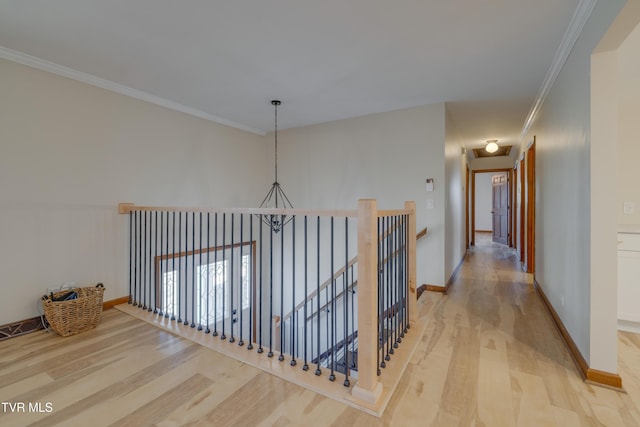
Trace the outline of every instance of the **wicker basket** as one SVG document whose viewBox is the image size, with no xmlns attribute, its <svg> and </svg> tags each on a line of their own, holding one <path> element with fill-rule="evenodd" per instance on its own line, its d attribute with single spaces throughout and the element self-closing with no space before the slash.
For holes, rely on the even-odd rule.
<svg viewBox="0 0 640 427">
<path fill-rule="evenodd" d="M 62 336 L 70 336 L 96 327 L 101 315 L 103 303 L 103 296 L 105 288 L 100 284 L 95 287 L 76 288 L 72 290 L 78 293 L 77 299 L 62 301 L 53 301 L 51 295 L 43 297 L 44 314 L 51 328 L 57 333 Z M 70 291 L 70 288 L 53 294 L 54 298 Z"/>
</svg>

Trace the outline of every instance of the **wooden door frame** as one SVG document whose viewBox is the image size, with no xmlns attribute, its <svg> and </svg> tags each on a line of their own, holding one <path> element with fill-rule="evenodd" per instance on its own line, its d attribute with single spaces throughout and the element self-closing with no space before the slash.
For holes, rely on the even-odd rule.
<svg viewBox="0 0 640 427">
<path fill-rule="evenodd" d="M 536 137 L 534 135 L 533 141 L 526 151 L 526 183 L 527 193 L 526 198 L 527 202 L 526 235 L 526 272 L 531 273 L 535 273 L 535 187 L 535 171 L 536 167 L 535 162 Z"/>
<path fill-rule="evenodd" d="M 465 245 L 466 249 L 469 249 L 470 245 L 470 211 L 469 207 L 470 197 L 470 171 L 469 166 L 470 165 L 466 164 L 466 170 L 465 193 L 465 232 L 466 236 Z"/>
<path fill-rule="evenodd" d="M 526 226 L 525 211 L 526 202 L 525 197 L 525 158 L 524 153 L 519 162 L 519 168 L 520 166 L 519 174 L 520 194 L 519 217 L 520 215 L 519 230 L 519 253 L 521 265 L 524 266 L 525 260 L 525 230 Z"/>
<path fill-rule="evenodd" d="M 470 242 L 470 246 L 475 246 L 475 193 L 476 189 L 475 187 L 476 173 L 489 173 L 506 172 L 509 182 L 507 187 L 509 192 L 511 192 L 511 180 L 513 180 L 513 168 L 501 168 L 499 169 L 487 169 L 473 170 L 471 177 L 471 194 L 470 215 L 471 219 Z M 508 225 L 508 241 L 510 241 L 513 231 L 513 224 L 511 220 L 511 210 L 513 207 L 511 204 L 511 194 L 508 198 L 510 203 L 509 210 L 507 215 L 509 224 Z"/>
<path fill-rule="evenodd" d="M 516 205 L 517 203 L 516 196 L 517 198 L 517 179 L 516 181 L 517 173 L 517 161 L 512 169 L 511 191 L 510 197 L 511 211 L 511 228 L 509 236 L 509 246 L 515 249 L 516 247 L 516 235 L 517 213 Z"/>
</svg>

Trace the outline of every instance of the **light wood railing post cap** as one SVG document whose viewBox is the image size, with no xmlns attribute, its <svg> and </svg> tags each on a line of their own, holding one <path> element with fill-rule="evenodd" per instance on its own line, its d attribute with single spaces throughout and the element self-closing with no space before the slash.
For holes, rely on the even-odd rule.
<svg viewBox="0 0 640 427">
<path fill-rule="evenodd" d="M 119 214 L 127 214 L 133 210 L 133 207 L 136 205 L 133 203 L 119 203 L 118 206 L 118 210 Z"/>
</svg>

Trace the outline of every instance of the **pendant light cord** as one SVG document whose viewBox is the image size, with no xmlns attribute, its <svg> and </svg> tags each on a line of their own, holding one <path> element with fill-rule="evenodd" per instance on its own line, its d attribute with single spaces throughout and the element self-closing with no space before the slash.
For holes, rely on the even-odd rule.
<svg viewBox="0 0 640 427">
<path fill-rule="evenodd" d="M 275 108 L 275 129 L 274 133 L 275 145 L 275 181 L 277 184 L 278 180 L 278 147 L 277 120 L 277 107 L 280 103 L 280 101 L 272 101 L 273 104 Z"/>
</svg>

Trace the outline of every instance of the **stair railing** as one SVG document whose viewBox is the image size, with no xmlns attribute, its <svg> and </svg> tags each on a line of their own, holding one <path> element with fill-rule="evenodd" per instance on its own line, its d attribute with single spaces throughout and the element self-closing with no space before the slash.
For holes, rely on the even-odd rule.
<svg viewBox="0 0 640 427">
<path fill-rule="evenodd" d="M 129 243 L 129 286 L 130 304 L 182 327 L 193 328 L 216 339 L 283 362 L 286 358 L 291 366 L 336 380 L 336 367 L 341 364 L 354 365 L 357 353 L 357 382 L 352 384 L 349 369 L 344 372 L 343 385 L 350 387 L 353 400 L 373 404 L 380 398 L 382 386 L 378 379 L 381 369 L 416 319 L 415 248 L 415 202 L 406 202 L 404 209 L 378 212 L 376 200 L 360 200 L 356 211 L 320 211 L 293 209 L 222 209 L 151 207 L 120 204 L 120 212 L 128 215 Z M 281 325 L 295 323 L 302 334 L 286 334 Z M 269 227 L 269 219 L 284 220 L 288 221 L 282 229 Z M 332 278 L 321 283 L 325 270 Z M 279 326 L 273 320 L 275 316 L 285 320 Z"/>
</svg>

